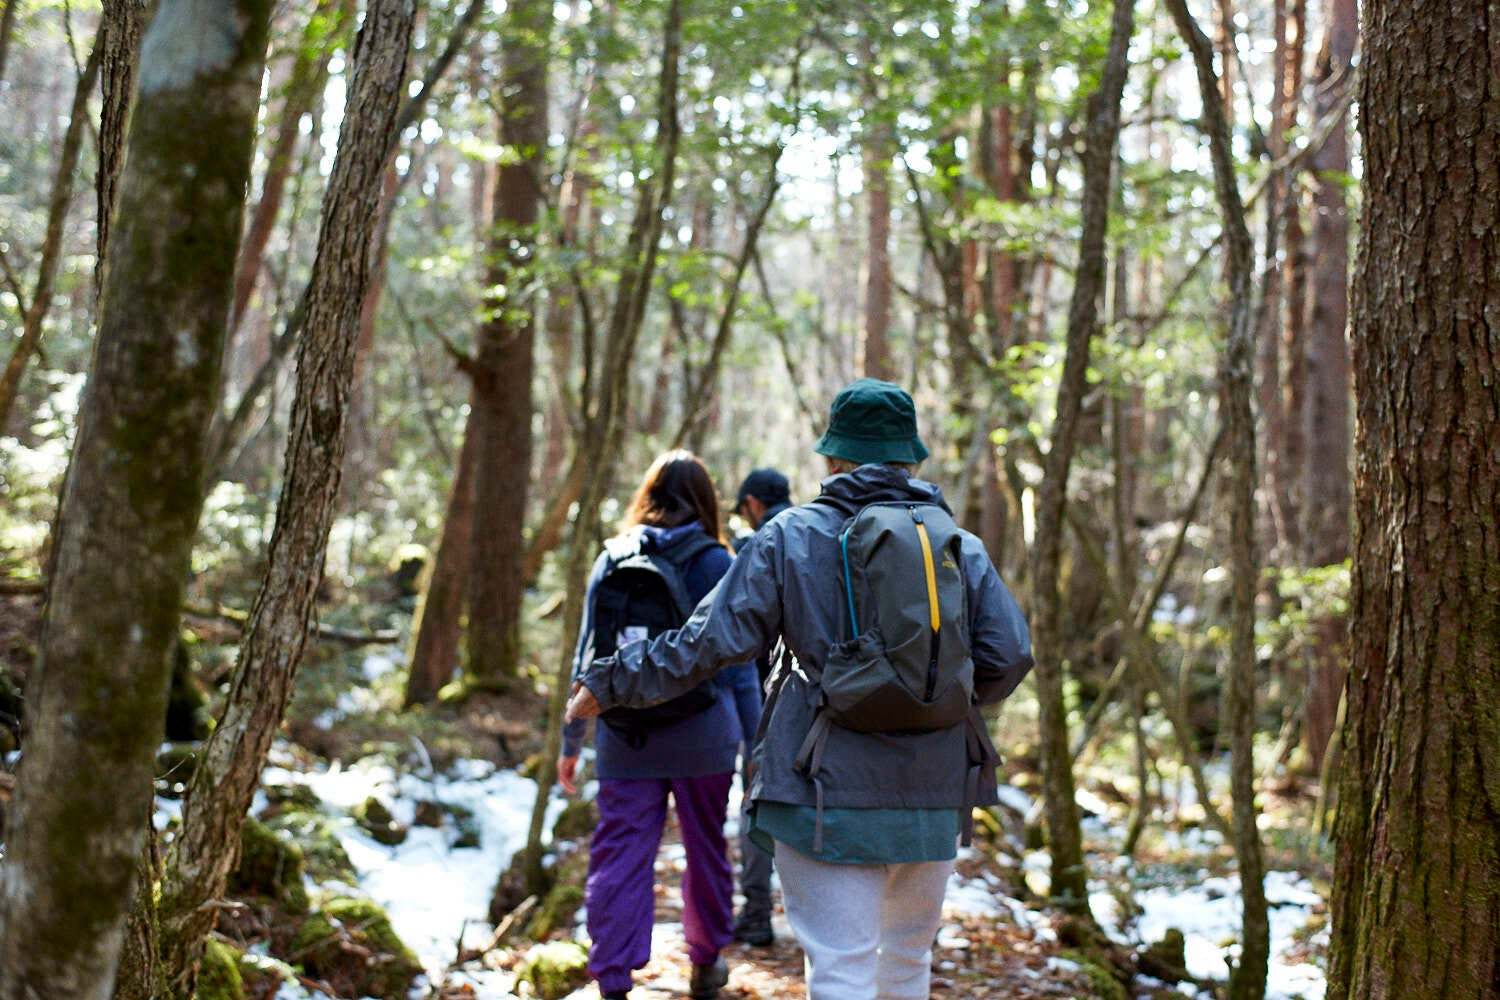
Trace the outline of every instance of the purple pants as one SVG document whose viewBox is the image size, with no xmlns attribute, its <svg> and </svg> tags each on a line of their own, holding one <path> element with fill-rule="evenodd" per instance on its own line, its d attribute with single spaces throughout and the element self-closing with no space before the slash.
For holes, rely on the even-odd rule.
<svg viewBox="0 0 1500 1000">
<path fill-rule="evenodd" d="M 629 990 L 632 985 L 632 970 L 645 966 L 649 960 L 655 911 L 654 865 L 666 817 L 668 793 L 675 801 L 688 863 L 682 881 L 684 935 L 692 964 L 711 964 L 731 938 L 733 877 L 723 832 L 732 772 L 688 778 L 629 780 L 601 780 L 597 800 L 600 818 L 591 843 L 586 893 L 587 927 L 592 942 L 588 969 L 602 992 Z"/>
</svg>

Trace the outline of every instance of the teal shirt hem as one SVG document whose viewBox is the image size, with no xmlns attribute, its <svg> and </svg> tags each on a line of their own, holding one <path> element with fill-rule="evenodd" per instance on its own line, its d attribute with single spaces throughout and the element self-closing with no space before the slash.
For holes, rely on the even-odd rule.
<svg viewBox="0 0 1500 1000">
<path fill-rule="evenodd" d="M 756 803 L 751 813 L 749 835 L 751 841 L 772 855 L 777 841 L 820 861 L 838 864 L 889 864 L 955 860 L 956 856 L 960 829 L 959 810 L 950 808 L 915 809 L 905 808 L 825 808 L 823 812 L 823 851 L 813 851 L 817 811 L 813 807 L 762 801 Z"/>
</svg>

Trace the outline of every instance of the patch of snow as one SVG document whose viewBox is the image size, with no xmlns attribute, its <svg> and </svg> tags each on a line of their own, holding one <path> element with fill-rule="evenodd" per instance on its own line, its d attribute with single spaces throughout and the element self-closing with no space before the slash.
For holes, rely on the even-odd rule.
<svg viewBox="0 0 1500 1000">
<path fill-rule="evenodd" d="M 997 916 L 1001 911 L 996 901 L 995 893 L 989 886 L 964 878 L 955 872 L 949 880 L 944 901 L 944 912 L 982 916 Z"/>
<path fill-rule="evenodd" d="M 1029 814 L 1033 804 L 1031 797 L 1023 790 L 1013 785 L 1007 784 L 1000 784 L 997 789 L 997 793 L 1000 803 L 1009 809 L 1024 816 Z"/>
<path fill-rule="evenodd" d="M 361 670 L 367 680 L 373 682 L 395 670 L 398 666 L 397 660 L 387 653 L 377 652 L 366 656 L 361 663 Z"/>
<path fill-rule="evenodd" d="M 1184 933 L 1187 970 L 1199 979 L 1224 979 L 1228 976 L 1226 957 L 1238 956 L 1241 912 L 1240 888 L 1237 876 L 1207 877 L 1191 886 L 1160 886 L 1137 891 L 1133 896 L 1140 909 L 1133 937 L 1140 942 L 1159 941 L 1168 928 L 1176 927 Z M 1265 884 L 1269 904 L 1270 948 L 1267 1000 L 1322 1000 L 1326 990 L 1324 970 L 1309 963 L 1290 963 L 1280 959 L 1293 943 L 1293 935 L 1307 924 L 1312 909 L 1323 902 L 1310 883 L 1295 872 L 1267 872 Z M 1122 943 L 1132 943 L 1119 926 L 1117 908 L 1100 905 L 1107 894 L 1094 893 L 1090 899 L 1104 929 Z"/>
<path fill-rule="evenodd" d="M 412 827 L 401 845 L 381 845 L 352 823 L 335 831 L 358 875 L 359 889 L 385 908 L 395 930 L 431 971 L 442 970 L 452 960 L 460 932 L 471 941 L 489 933 L 488 904 L 499 875 L 526 839 L 537 784 L 511 770 L 498 770 L 484 761 L 461 761 L 447 774 L 425 779 L 411 773 L 398 776 L 388 764 L 370 758 L 346 767 L 335 765 L 322 771 L 300 772 L 269 766 L 262 777 L 265 784 L 297 783 L 309 786 L 328 807 L 348 811 L 373 796 L 388 804 L 398 821 L 409 824 L 418 800 L 429 799 L 472 810 L 480 832 L 479 848 L 453 849 L 451 832 L 442 828 Z M 555 796 L 548 805 L 548 827 L 565 803 Z"/>
</svg>

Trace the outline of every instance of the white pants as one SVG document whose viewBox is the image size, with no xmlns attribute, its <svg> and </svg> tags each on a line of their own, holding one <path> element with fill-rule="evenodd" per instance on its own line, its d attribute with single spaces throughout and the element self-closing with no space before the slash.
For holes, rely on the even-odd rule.
<svg viewBox="0 0 1500 1000">
<path fill-rule="evenodd" d="M 774 861 L 780 876 L 787 919 L 806 956 L 805 974 L 810 1000 L 925 1000 L 929 995 L 932 945 L 940 923 L 943 897 L 955 862 L 949 861 L 872 865 L 835 864 L 819 861 L 777 841 Z"/>
</svg>

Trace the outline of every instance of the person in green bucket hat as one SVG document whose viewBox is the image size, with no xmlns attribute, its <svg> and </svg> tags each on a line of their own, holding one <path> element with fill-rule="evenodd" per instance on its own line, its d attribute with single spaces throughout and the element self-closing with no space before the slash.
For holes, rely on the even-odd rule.
<svg viewBox="0 0 1500 1000">
<path fill-rule="evenodd" d="M 831 406 L 829 426 L 814 448 L 818 454 L 856 466 L 875 463 L 915 466 L 927 458 L 929 453 L 918 433 L 915 405 L 910 395 L 895 384 L 871 378 L 864 378 L 851 383 L 839 392 Z"/>
<path fill-rule="evenodd" d="M 814 446 L 830 470 L 815 501 L 783 511 L 750 538 L 713 591 L 705 597 L 682 628 L 625 647 L 584 669 L 567 708 L 569 719 L 588 718 L 614 706 L 648 707 L 684 693 L 724 669 L 775 651 L 761 724 L 751 754 L 750 837 L 776 859 L 788 923 L 802 946 L 810 1000 L 928 997 L 932 947 L 960 840 L 967 842 L 973 808 L 996 803 L 995 755 L 978 709 L 1008 697 L 1032 666 L 1027 623 L 977 537 L 957 527 L 938 487 L 914 475 L 927 455 L 911 395 L 892 383 L 862 378 L 845 387 L 833 401 L 826 431 Z"/>
</svg>

